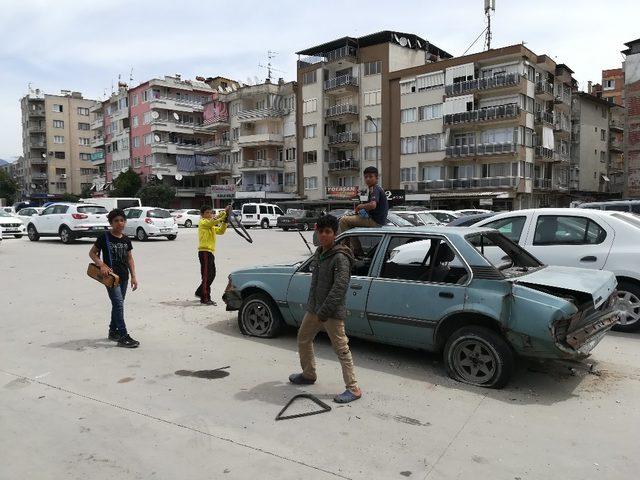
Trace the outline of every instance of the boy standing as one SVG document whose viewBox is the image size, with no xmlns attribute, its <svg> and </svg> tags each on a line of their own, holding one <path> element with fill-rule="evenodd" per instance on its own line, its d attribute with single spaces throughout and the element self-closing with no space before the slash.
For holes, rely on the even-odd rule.
<svg viewBox="0 0 640 480">
<path fill-rule="evenodd" d="M 389 208 L 388 200 L 383 189 L 378 183 L 378 171 L 376 167 L 370 166 L 364 170 L 364 179 L 368 189 L 368 199 L 367 203 L 357 205 L 355 209 L 355 215 L 343 216 L 340 220 L 340 226 L 339 231 L 343 232 L 352 228 L 361 227 L 375 227 L 384 226 L 387 222 L 387 216 Z"/>
<path fill-rule="evenodd" d="M 338 220 L 329 214 L 318 219 L 317 229 L 320 246 L 315 253 L 312 262 L 312 277 L 306 313 L 298 333 L 297 339 L 302 373 L 289 375 L 289 381 L 294 384 L 313 384 L 317 380 L 313 347 L 314 338 L 321 329 L 326 331 L 341 364 L 346 390 L 333 398 L 336 403 L 347 403 L 361 398 L 362 393 L 356 382 L 352 357 L 348 344 L 348 338 L 345 333 L 346 303 L 346 295 L 350 279 L 353 257 L 348 247 L 334 244 L 338 226 Z"/>
<path fill-rule="evenodd" d="M 200 208 L 201 218 L 198 225 L 198 235 L 199 239 L 198 256 L 200 264 L 201 282 L 196 291 L 195 295 L 200 298 L 202 304 L 211 305 L 218 305 L 211 298 L 211 287 L 216 275 L 215 257 L 216 235 L 221 235 L 225 233 L 227 226 L 226 219 L 231 206 L 229 206 L 215 218 L 213 215 L 212 207 L 205 205 Z"/>
<path fill-rule="evenodd" d="M 107 216 L 112 230 L 97 238 L 89 253 L 90 258 L 100 269 L 103 276 L 107 275 L 112 271 L 120 277 L 120 284 L 112 288 L 106 287 L 112 306 L 108 338 L 118 342 L 119 347 L 134 348 L 139 347 L 139 342 L 130 337 L 127 331 L 124 318 L 124 302 L 130 275 L 132 290 L 137 290 L 138 286 L 135 269 L 135 265 L 132 253 L 132 245 L 130 239 L 123 233 L 126 222 L 125 212 L 120 209 L 114 209 Z"/>
</svg>

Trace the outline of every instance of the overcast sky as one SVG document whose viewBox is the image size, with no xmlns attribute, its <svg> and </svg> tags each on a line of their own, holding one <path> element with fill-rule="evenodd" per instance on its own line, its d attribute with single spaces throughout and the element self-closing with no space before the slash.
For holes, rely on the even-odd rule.
<svg viewBox="0 0 640 480">
<path fill-rule="evenodd" d="M 266 63 L 267 49 L 278 52 L 273 65 L 284 72 L 275 72 L 289 80 L 295 78 L 295 51 L 347 35 L 358 36 L 386 29 L 414 33 L 456 56 L 461 55 L 484 28 L 483 0 L 336 0 L 305 2 L 298 0 L 277 1 L 163 0 L 3 0 L 0 23 L 0 159 L 22 154 L 19 98 L 25 94 L 29 83 L 48 93 L 58 93 L 62 89 L 81 91 L 87 98 L 99 98 L 110 92 L 119 75 L 127 82 L 133 68 L 134 85 L 153 76 L 180 73 L 185 78 L 222 75 L 242 81 L 257 76 L 264 78 L 266 72 L 257 65 Z M 582 89 L 588 80 L 600 81 L 601 69 L 620 67 L 623 42 L 640 37 L 640 2 L 632 0 L 497 0 L 497 9 L 492 21 L 494 48 L 523 42 L 537 54 L 546 53 L 573 69 Z M 481 38 L 468 53 L 483 50 Z"/>
</svg>

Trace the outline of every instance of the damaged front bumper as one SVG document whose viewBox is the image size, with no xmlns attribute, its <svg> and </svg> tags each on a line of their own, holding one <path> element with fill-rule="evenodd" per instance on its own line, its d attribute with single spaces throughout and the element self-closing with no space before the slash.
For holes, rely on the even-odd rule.
<svg viewBox="0 0 640 480">
<path fill-rule="evenodd" d="M 242 295 L 233 285 L 230 278 L 222 298 L 226 305 L 226 311 L 236 311 L 240 309 L 242 304 Z"/>
</svg>

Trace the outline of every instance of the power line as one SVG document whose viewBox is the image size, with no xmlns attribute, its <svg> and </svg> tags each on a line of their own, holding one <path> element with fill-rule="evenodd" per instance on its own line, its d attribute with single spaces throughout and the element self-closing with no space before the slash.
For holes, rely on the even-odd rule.
<svg viewBox="0 0 640 480">
<path fill-rule="evenodd" d="M 467 53 L 480 38 L 483 34 L 487 31 L 488 27 L 485 27 L 475 40 L 469 46 L 462 55 L 463 56 Z"/>
</svg>

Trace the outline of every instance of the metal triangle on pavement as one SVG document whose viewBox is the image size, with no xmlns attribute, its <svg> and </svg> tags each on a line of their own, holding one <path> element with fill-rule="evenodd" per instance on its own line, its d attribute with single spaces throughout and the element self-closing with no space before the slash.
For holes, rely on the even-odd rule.
<svg viewBox="0 0 640 480">
<path fill-rule="evenodd" d="M 313 395 L 304 393 L 293 396 L 289 401 L 282 409 L 277 415 L 275 419 L 276 421 L 296 418 L 318 414 L 325 413 L 331 411 L 331 407 Z M 284 416 L 283 414 L 295 400 L 300 398 L 304 398 L 308 399 L 312 401 L 322 408 L 320 410 L 312 411 L 299 414 Z"/>
</svg>

